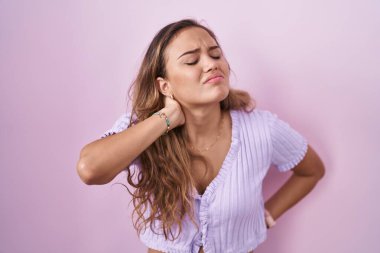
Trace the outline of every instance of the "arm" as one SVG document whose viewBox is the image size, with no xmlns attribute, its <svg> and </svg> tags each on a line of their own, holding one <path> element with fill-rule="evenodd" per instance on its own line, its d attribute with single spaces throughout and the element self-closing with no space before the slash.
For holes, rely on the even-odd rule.
<svg viewBox="0 0 380 253">
<path fill-rule="evenodd" d="M 99 184 L 105 184 L 113 180 L 113 178 L 123 170 L 158 138 L 167 130 L 167 126 L 165 120 L 155 115 L 154 115 L 139 123 L 118 133 L 94 141 L 84 146 L 80 152 L 80 157 L 77 166 L 77 171 L 82 181 L 88 185 Z M 168 102 L 169 106 L 159 110 L 167 114 L 171 122 L 170 126 L 170 130 L 184 123 L 184 117 L 179 105 L 176 101 L 172 100 Z"/>
<path fill-rule="evenodd" d="M 272 216 L 275 220 L 309 193 L 315 186 L 319 180 L 323 177 L 325 173 L 325 169 L 323 164 L 317 153 L 308 144 L 308 149 L 302 161 L 292 169 L 293 173 L 289 179 L 285 183 L 265 204 L 265 208 L 270 212 Z"/>
</svg>

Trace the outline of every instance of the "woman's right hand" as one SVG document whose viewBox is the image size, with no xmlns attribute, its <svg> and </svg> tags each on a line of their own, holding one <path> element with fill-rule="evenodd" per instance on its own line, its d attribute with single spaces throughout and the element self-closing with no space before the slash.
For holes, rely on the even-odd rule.
<svg viewBox="0 0 380 253">
<path fill-rule="evenodd" d="M 184 114 L 180 105 L 176 100 L 171 98 L 167 96 L 165 96 L 164 100 L 165 106 L 164 108 L 160 110 L 160 111 L 165 113 L 169 119 L 170 121 L 170 125 L 169 130 L 171 130 L 176 127 L 179 126 L 183 125 L 185 122 L 185 118 Z"/>
</svg>

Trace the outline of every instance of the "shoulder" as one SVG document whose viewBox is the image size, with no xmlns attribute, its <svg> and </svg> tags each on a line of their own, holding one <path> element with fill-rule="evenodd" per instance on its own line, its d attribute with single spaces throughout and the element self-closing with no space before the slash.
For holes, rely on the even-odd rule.
<svg viewBox="0 0 380 253">
<path fill-rule="evenodd" d="M 103 134 L 101 137 L 101 138 L 118 133 L 124 130 L 129 127 L 130 123 L 131 124 L 133 125 L 136 118 L 137 117 L 132 117 L 132 122 L 131 119 L 131 112 L 124 112 L 118 116 L 114 121 L 111 127 L 105 132 Z"/>
<path fill-rule="evenodd" d="M 115 121 L 113 125 L 113 128 L 124 129 L 129 124 L 131 115 L 129 112 L 125 112 L 120 115 L 119 116 Z"/>
</svg>

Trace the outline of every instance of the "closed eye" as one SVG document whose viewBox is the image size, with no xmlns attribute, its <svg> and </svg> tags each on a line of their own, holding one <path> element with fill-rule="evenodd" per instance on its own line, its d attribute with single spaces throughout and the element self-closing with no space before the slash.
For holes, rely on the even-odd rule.
<svg viewBox="0 0 380 253">
<path fill-rule="evenodd" d="M 195 62 L 189 63 L 185 63 L 188 65 L 195 65 L 198 61 L 197 59 Z"/>
<path fill-rule="evenodd" d="M 194 64 L 198 63 L 198 58 L 196 61 L 189 63 L 185 63 L 188 65 L 196 65 Z M 221 56 L 215 56 L 217 57 L 211 56 L 211 58 L 216 59 L 220 59 Z"/>
</svg>

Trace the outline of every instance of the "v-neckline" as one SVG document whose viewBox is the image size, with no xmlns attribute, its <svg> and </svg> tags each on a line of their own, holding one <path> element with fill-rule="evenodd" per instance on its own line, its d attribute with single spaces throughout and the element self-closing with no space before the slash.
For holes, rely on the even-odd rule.
<svg viewBox="0 0 380 253">
<path fill-rule="evenodd" d="M 232 123 L 231 132 L 231 140 L 229 149 L 216 176 L 214 177 L 206 188 L 203 194 L 199 194 L 198 190 L 193 186 L 193 195 L 195 199 L 207 198 L 213 194 L 217 186 L 223 181 L 230 166 L 236 155 L 234 154 L 238 151 L 239 143 L 238 133 L 239 134 L 238 128 L 238 124 L 237 111 L 230 109 L 229 112 L 231 119 L 231 125 Z"/>
</svg>

